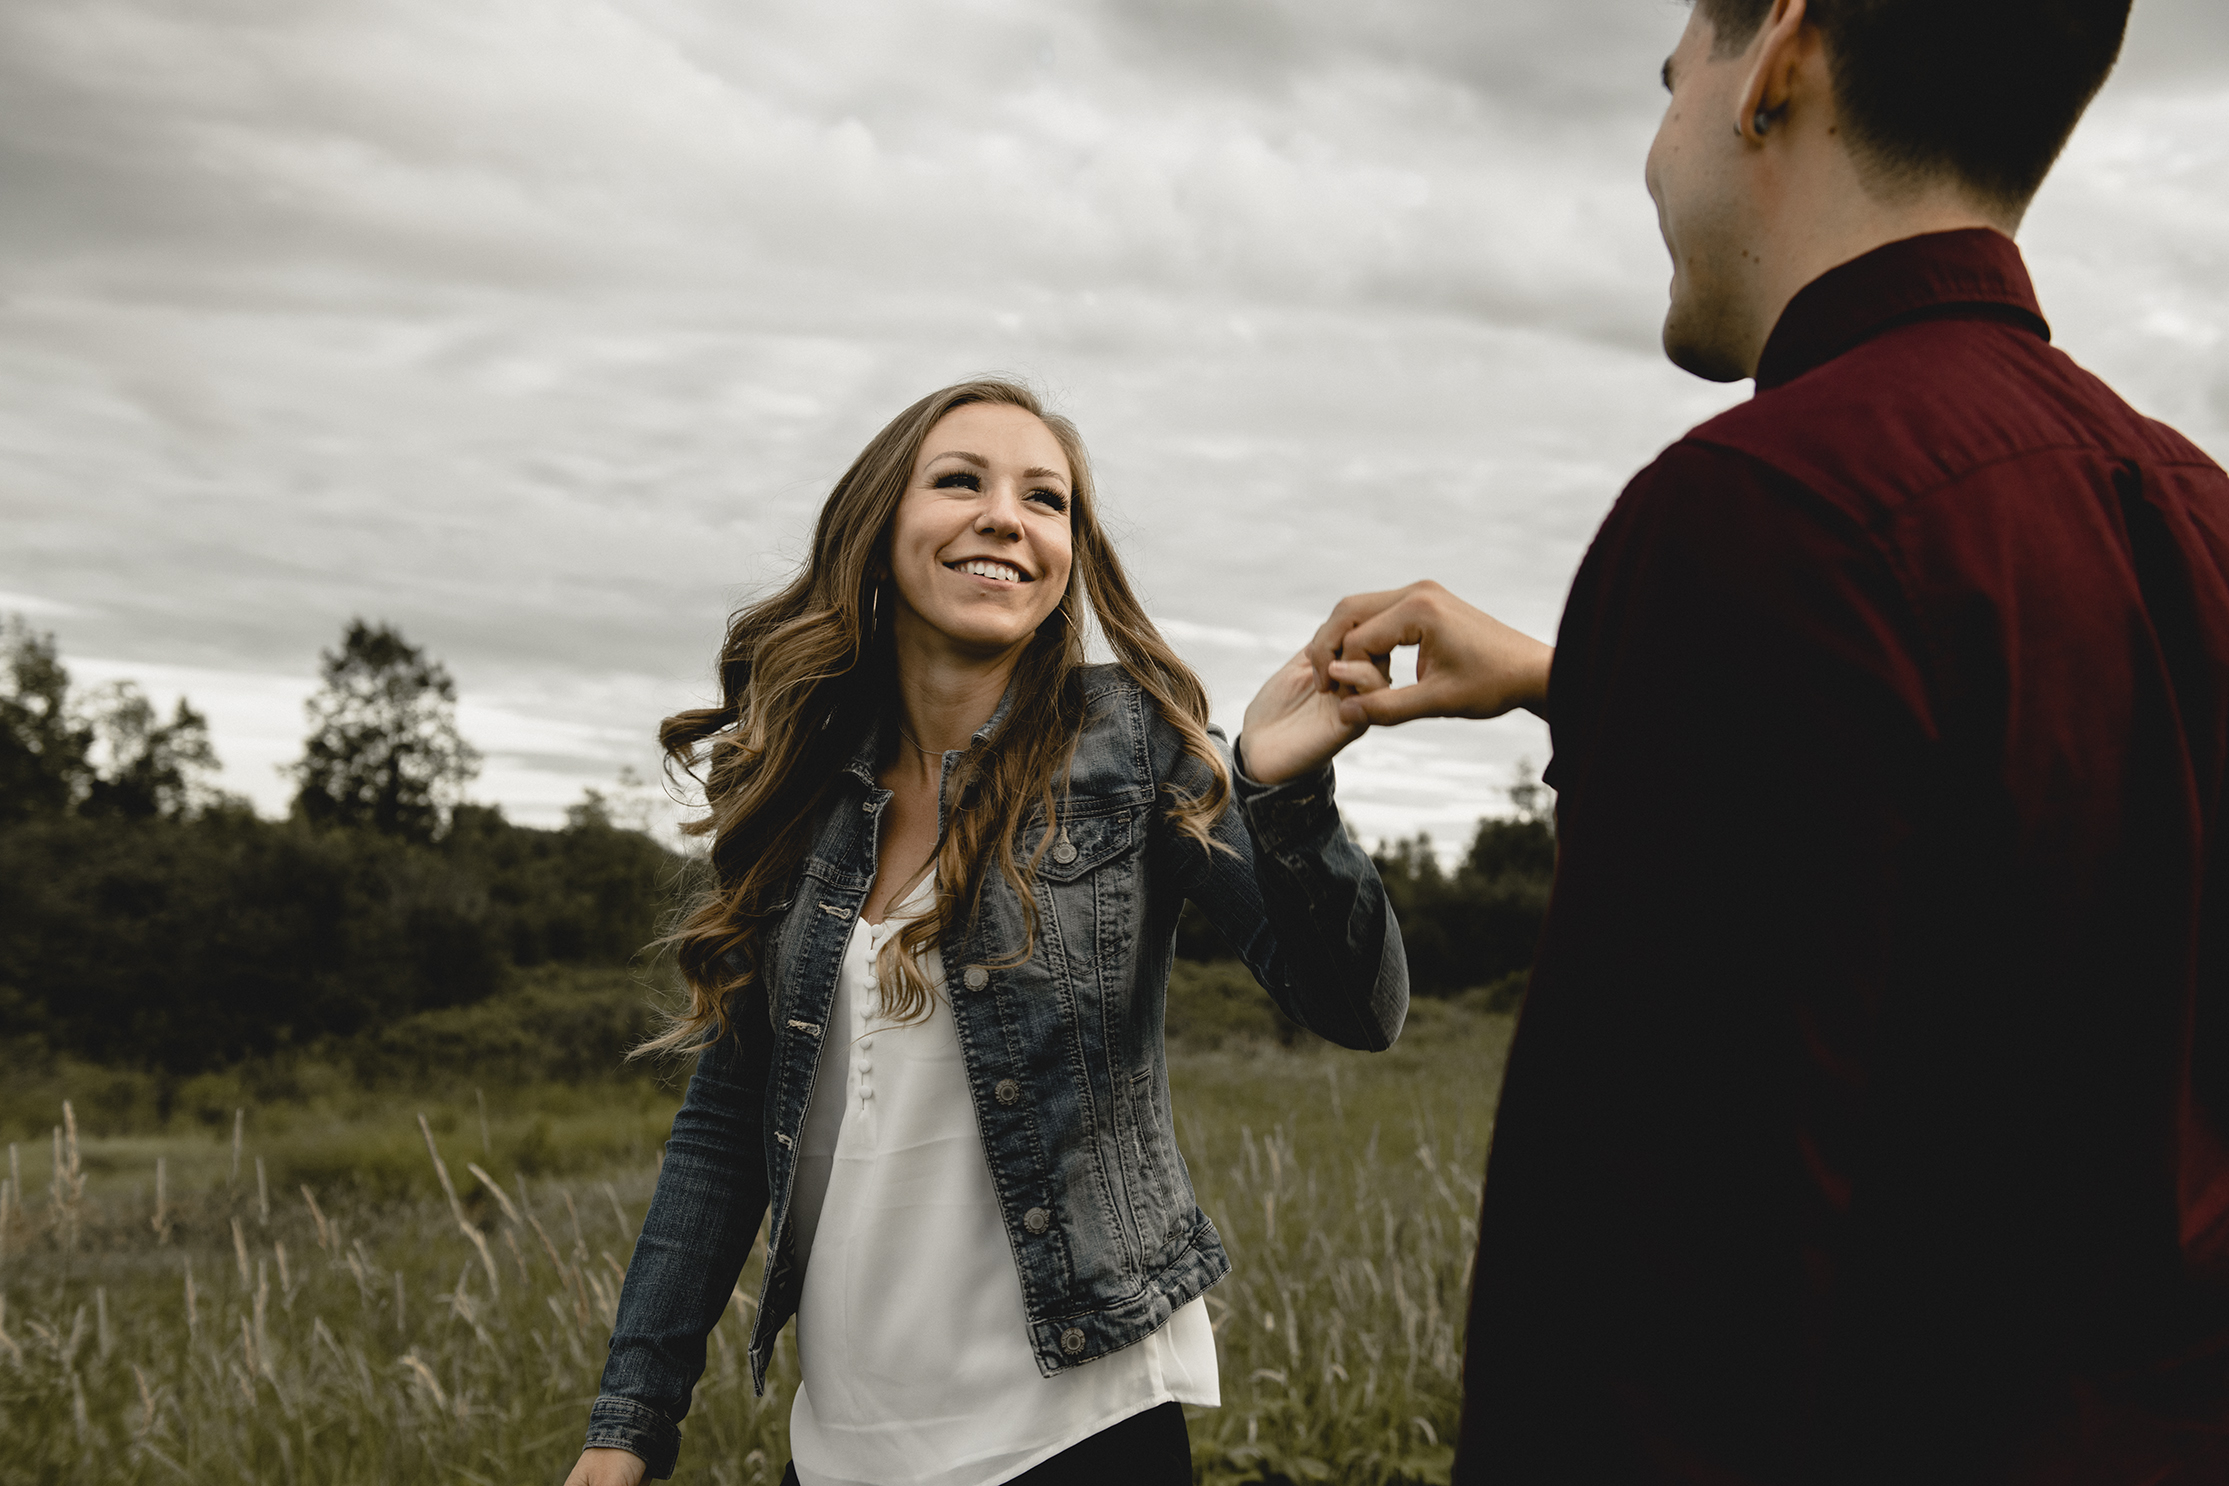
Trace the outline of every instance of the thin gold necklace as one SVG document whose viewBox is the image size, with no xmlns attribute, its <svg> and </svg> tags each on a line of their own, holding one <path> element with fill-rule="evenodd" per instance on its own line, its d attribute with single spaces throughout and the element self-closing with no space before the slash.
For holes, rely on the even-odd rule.
<svg viewBox="0 0 2229 1486">
<path fill-rule="evenodd" d="M 921 745 L 900 724 L 897 729 L 903 739 L 919 753 L 924 756 L 942 758 L 942 752 L 927 749 Z"/>
</svg>

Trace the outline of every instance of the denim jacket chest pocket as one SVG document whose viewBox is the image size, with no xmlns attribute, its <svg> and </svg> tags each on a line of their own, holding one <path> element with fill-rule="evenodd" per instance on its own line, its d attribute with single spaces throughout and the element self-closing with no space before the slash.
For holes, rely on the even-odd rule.
<svg viewBox="0 0 2229 1486">
<path fill-rule="evenodd" d="M 1076 800 L 1055 817 L 1050 844 L 1037 851 L 1045 828 L 1034 822 L 1024 827 L 1016 846 L 1017 859 L 1026 863 L 1033 854 L 1039 941 L 1033 956 L 1072 972 L 1120 951 L 1142 928 L 1144 846 L 1149 830 L 1148 806 L 1120 798 L 1112 800 Z"/>
</svg>

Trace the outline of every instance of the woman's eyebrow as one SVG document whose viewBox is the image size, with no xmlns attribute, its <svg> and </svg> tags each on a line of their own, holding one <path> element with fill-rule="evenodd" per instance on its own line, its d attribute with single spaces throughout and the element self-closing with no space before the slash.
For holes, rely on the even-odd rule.
<svg viewBox="0 0 2229 1486">
<path fill-rule="evenodd" d="M 957 459 L 982 469 L 988 469 L 991 462 L 982 456 L 972 452 L 955 450 L 941 452 L 926 462 L 929 466 L 946 459 Z M 1046 479 L 1057 481 L 1065 485 L 1070 483 L 1069 477 L 1056 470 L 1044 467 L 1031 467 L 1022 471 L 1022 477 L 1029 480 Z"/>
</svg>

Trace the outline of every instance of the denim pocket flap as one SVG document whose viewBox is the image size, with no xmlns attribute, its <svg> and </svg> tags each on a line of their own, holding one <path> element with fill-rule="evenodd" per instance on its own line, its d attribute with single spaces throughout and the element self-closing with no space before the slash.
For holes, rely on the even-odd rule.
<svg viewBox="0 0 2229 1486">
<path fill-rule="evenodd" d="M 1052 842 L 1036 860 L 1036 873 L 1046 881 L 1062 883 L 1076 880 L 1126 852 L 1134 843 L 1138 812 L 1128 810 L 1080 817 L 1069 816 L 1058 819 Z M 1033 836 L 1028 849 L 1034 851 L 1037 843 Z"/>
</svg>

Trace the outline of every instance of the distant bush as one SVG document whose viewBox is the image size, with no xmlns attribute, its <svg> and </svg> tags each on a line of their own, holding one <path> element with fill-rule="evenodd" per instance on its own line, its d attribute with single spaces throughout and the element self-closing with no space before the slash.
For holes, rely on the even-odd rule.
<svg viewBox="0 0 2229 1486">
<path fill-rule="evenodd" d="M 523 984 L 501 996 L 473 1005 L 428 1011 L 369 1029 L 332 1050 L 366 1086 L 526 1085 L 544 1082 L 581 1083 L 621 1076 L 656 1076 L 663 1064 L 625 1064 L 625 1053 L 655 1030 L 657 991 L 630 973 L 553 967 L 522 978 Z"/>
<path fill-rule="evenodd" d="M 1180 959 L 1173 964 L 1164 1012 L 1167 1037 L 1197 1048 L 1214 1049 L 1232 1041 L 1270 1043 L 1288 1046 L 1317 1039 L 1283 1014 L 1240 961 L 1231 958 L 1202 963 Z"/>
<path fill-rule="evenodd" d="M 1463 858 L 1451 873 L 1442 866 L 1429 835 L 1382 844 L 1372 857 L 1401 929 L 1413 995 L 1448 997 L 1481 987 L 1497 987 L 1497 1010 L 1506 1010 L 1520 1000 L 1545 919 L 1555 869 L 1556 847 L 1552 822 L 1541 802 L 1541 787 L 1522 780 L 1510 793 L 1519 799 L 1520 813 L 1515 818 L 1482 818 Z M 1249 987 L 1251 983 L 1221 933 L 1189 903 L 1179 921 L 1175 948 L 1180 963 L 1230 964 Z"/>
<path fill-rule="evenodd" d="M 391 1024 L 425 1011 L 475 1005 L 506 987 L 517 969 L 552 963 L 622 965 L 653 936 L 679 862 L 646 836 L 593 823 L 552 832 L 514 826 L 484 808 L 460 811 L 456 829 L 429 846 L 386 835 L 263 821 L 241 810 L 123 822 L 50 815 L 0 831 L 0 1027 L 9 1037 L 102 1063 L 140 1064 L 182 1076 Z"/>
</svg>

